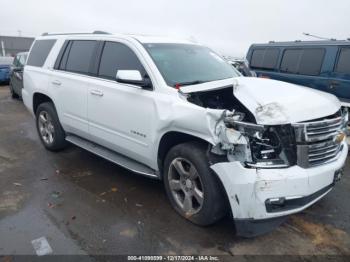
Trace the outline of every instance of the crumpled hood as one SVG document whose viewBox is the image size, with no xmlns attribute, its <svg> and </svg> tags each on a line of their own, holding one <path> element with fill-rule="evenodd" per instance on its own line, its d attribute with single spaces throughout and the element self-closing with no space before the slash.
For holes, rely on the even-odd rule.
<svg viewBox="0 0 350 262">
<path fill-rule="evenodd" d="M 216 89 L 234 84 L 234 95 L 255 117 L 258 124 L 267 125 L 275 125 L 300 122 L 319 118 L 331 115 L 337 112 L 341 106 L 339 100 L 333 95 L 310 88 L 279 81 L 260 78 L 242 77 L 232 79 L 228 79 L 197 85 L 182 87 L 180 92 L 189 93 L 203 91 L 207 91 Z"/>
</svg>

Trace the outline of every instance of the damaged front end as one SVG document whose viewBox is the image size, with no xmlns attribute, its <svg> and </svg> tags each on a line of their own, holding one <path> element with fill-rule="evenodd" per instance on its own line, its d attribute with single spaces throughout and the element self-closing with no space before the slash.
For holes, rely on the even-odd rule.
<svg viewBox="0 0 350 262">
<path fill-rule="evenodd" d="M 265 103 L 249 100 L 247 89 L 243 92 L 247 96 L 239 96 L 236 84 L 222 88 L 199 90 L 182 94 L 187 101 L 203 107 L 210 113 L 210 129 L 213 136 L 211 150 L 212 155 L 221 155 L 220 161 L 213 161 L 210 167 L 217 175 L 226 191 L 235 223 L 238 235 L 249 237 L 254 236 L 268 232 L 282 222 L 286 216 L 300 211 L 315 203 L 331 190 L 346 161 L 348 147 L 345 141 L 344 131 L 347 125 L 348 117 L 346 111 L 341 111 L 335 102 L 329 106 L 326 113 L 320 118 L 318 113 L 308 111 L 302 116 L 297 112 L 301 107 L 294 109 L 271 100 Z"/>
<path fill-rule="evenodd" d="M 227 156 L 229 161 L 240 161 L 245 167 L 262 168 L 285 168 L 296 164 L 296 148 L 293 130 L 290 124 L 285 125 L 269 126 L 259 125 L 242 121 L 242 114 L 228 113 L 219 128 L 218 133 L 221 141 L 219 146 L 222 151 L 227 151 Z"/>
</svg>

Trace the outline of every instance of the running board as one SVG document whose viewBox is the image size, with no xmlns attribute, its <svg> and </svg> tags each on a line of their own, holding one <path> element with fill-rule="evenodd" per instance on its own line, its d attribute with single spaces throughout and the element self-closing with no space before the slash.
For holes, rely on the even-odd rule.
<svg viewBox="0 0 350 262">
<path fill-rule="evenodd" d="M 88 151 L 114 163 L 135 173 L 154 178 L 159 178 L 159 177 L 154 170 L 138 162 L 120 154 L 94 143 L 87 140 L 74 135 L 67 135 L 66 140 Z"/>
</svg>

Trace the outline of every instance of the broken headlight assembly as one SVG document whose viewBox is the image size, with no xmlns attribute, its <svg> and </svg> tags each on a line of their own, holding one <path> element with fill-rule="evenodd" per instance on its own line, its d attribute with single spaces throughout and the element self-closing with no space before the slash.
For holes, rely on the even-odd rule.
<svg viewBox="0 0 350 262">
<path fill-rule="evenodd" d="M 246 137 L 248 141 L 248 146 L 251 153 L 251 160 L 244 163 L 248 166 L 255 168 L 283 168 L 291 166 L 296 161 L 295 150 L 292 138 L 293 134 L 292 129 L 290 125 L 268 126 L 259 125 L 227 119 L 225 120 L 226 125 L 239 131 L 242 135 Z"/>
</svg>

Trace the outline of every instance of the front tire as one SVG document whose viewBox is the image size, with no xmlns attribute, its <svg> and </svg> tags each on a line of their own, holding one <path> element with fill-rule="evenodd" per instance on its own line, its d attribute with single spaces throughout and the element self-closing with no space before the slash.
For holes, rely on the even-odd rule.
<svg viewBox="0 0 350 262">
<path fill-rule="evenodd" d="M 167 155 L 164 164 L 164 183 L 167 195 L 174 209 L 181 215 L 195 224 L 203 226 L 211 225 L 223 217 L 226 213 L 225 197 L 220 185 L 218 179 L 210 168 L 206 152 L 207 145 L 195 142 L 191 142 L 178 145 L 172 148 Z"/>
<path fill-rule="evenodd" d="M 49 102 L 46 102 L 39 105 L 36 114 L 36 124 L 38 133 L 41 141 L 45 148 L 51 151 L 58 151 L 63 149 L 66 147 L 67 143 L 65 139 L 65 133 L 60 123 L 53 103 Z"/>
</svg>

